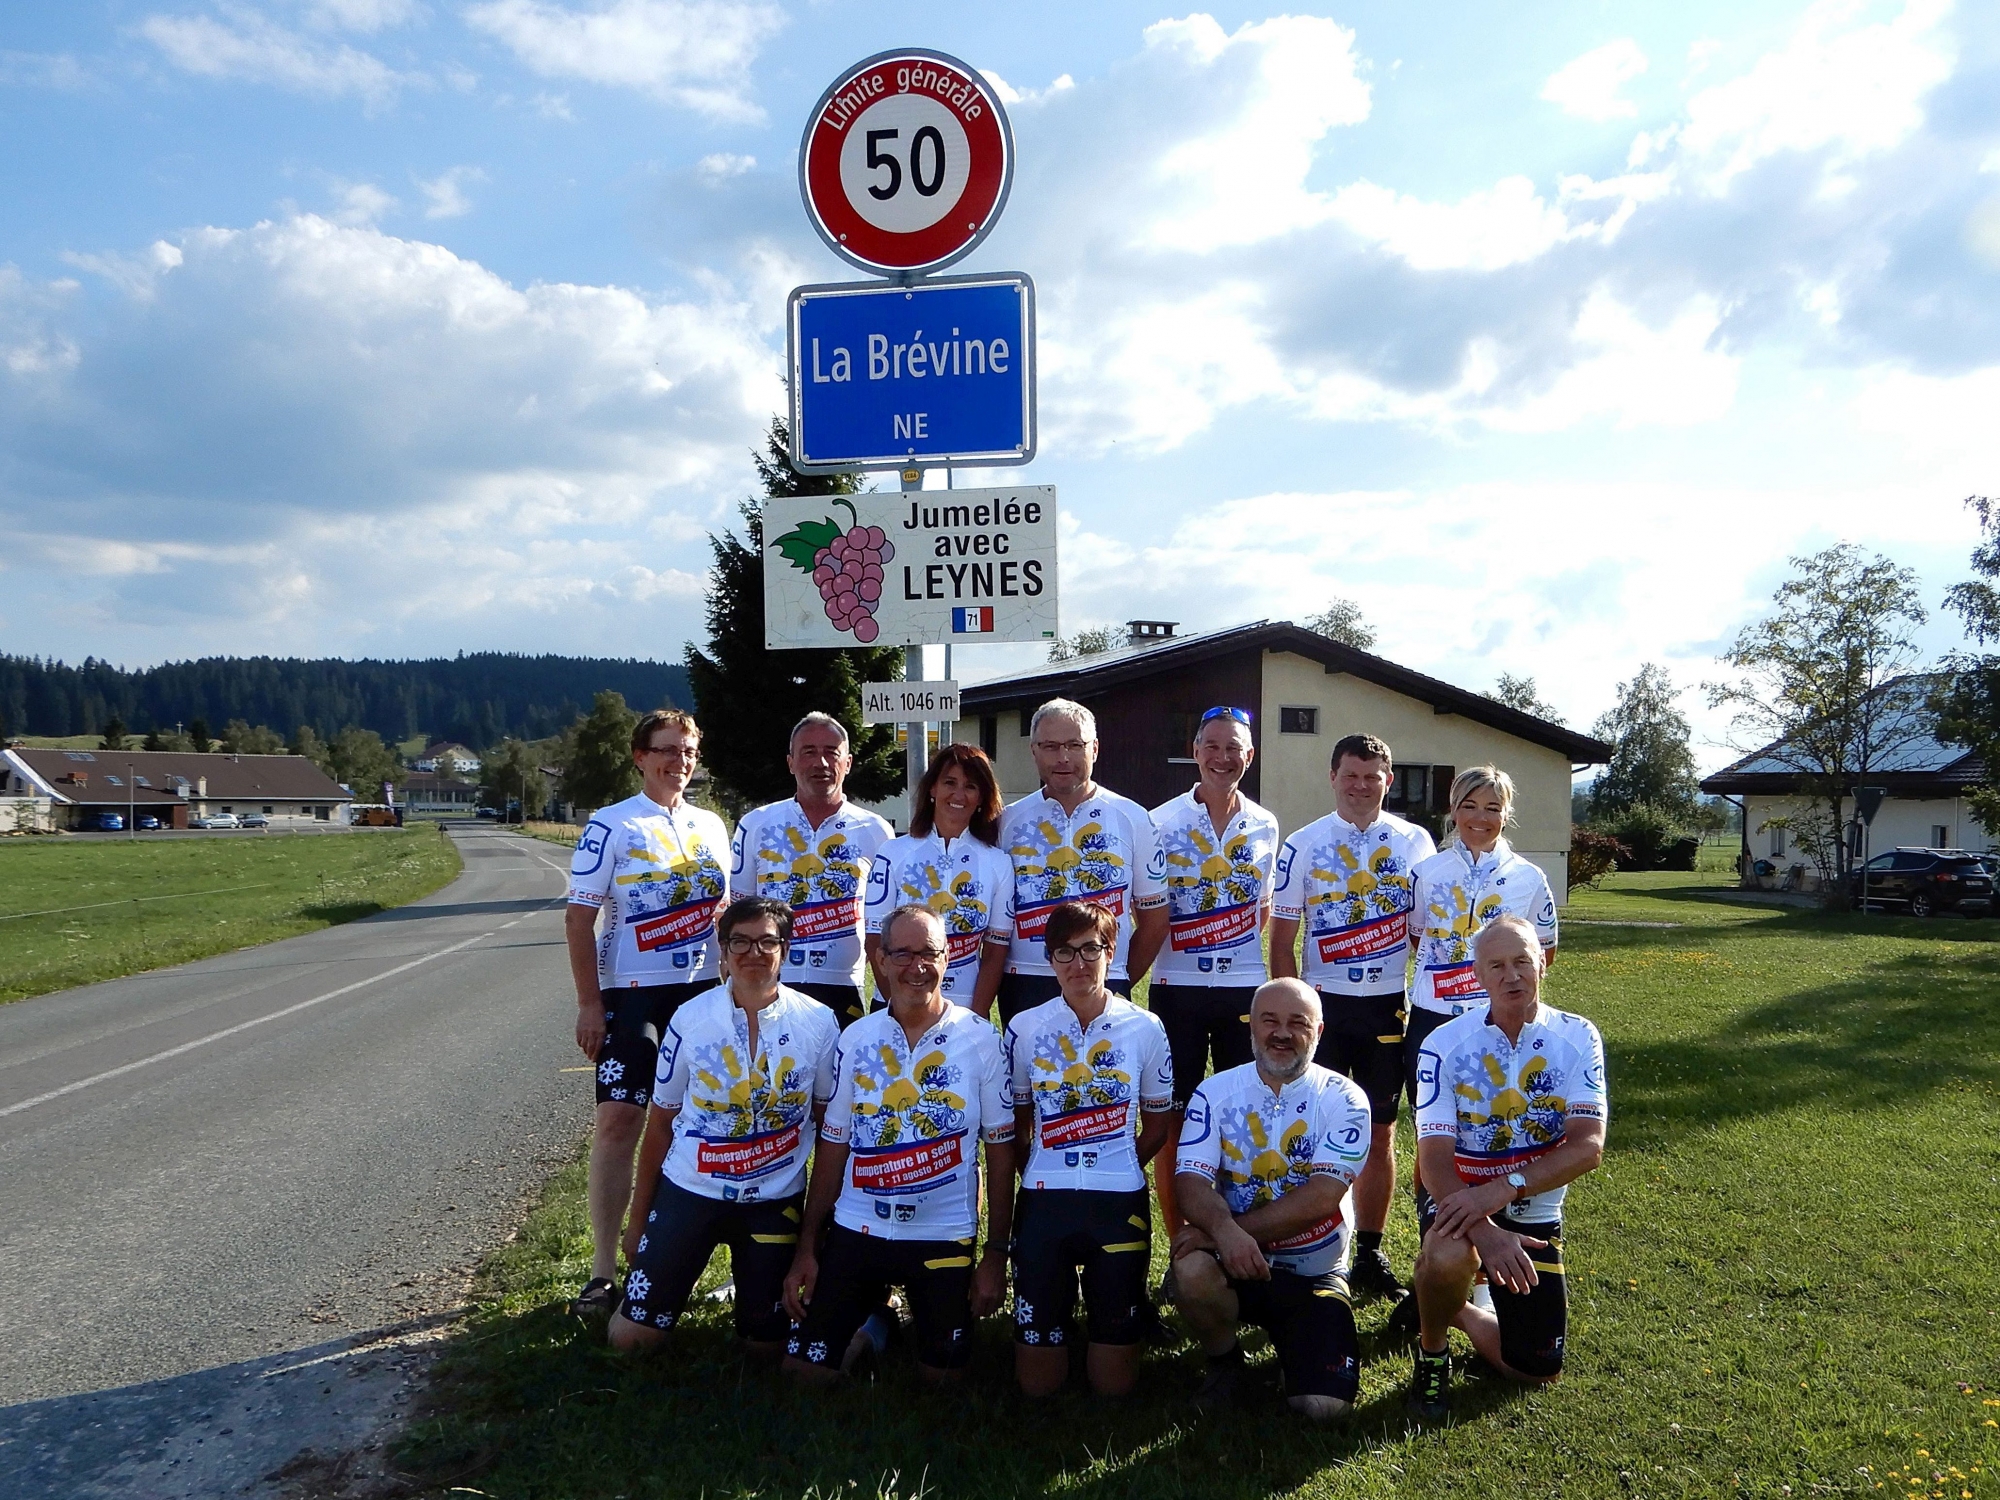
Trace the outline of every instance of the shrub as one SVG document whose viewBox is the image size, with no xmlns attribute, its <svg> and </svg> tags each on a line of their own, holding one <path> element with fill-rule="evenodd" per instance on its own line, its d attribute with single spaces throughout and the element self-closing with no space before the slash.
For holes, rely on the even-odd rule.
<svg viewBox="0 0 2000 1500">
<path fill-rule="evenodd" d="M 1631 857 L 1631 850 L 1608 834 L 1587 829 L 1573 828 L 1568 865 L 1569 887 L 1572 891 L 1580 887 L 1595 888 L 1605 875 Z"/>
<path fill-rule="evenodd" d="M 1622 870 L 1653 870 L 1665 867 L 1669 852 L 1685 834 L 1677 819 L 1658 807 L 1644 803 L 1636 803 L 1597 827 L 1598 832 L 1607 834 L 1627 851 L 1617 866 Z"/>
</svg>

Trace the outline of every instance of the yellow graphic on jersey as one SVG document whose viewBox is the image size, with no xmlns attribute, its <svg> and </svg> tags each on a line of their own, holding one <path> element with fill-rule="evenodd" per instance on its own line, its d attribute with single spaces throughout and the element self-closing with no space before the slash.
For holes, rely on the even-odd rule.
<svg viewBox="0 0 2000 1500">
<path fill-rule="evenodd" d="M 989 924 L 987 904 L 979 900 L 977 883 L 969 871 L 961 871 L 947 883 L 942 880 L 936 868 L 927 864 L 911 869 L 900 883 L 900 891 L 909 902 L 924 904 L 944 922 L 949 932 L 963 934 L 985 932 Z"/>
<path fill-rule="evenodd" d="M 815 843 L 797 825 L 786 825 L 772 837 L 768 835 L 758 851 L 760 862 L 771 867 L 760 872 L 757 883 L 761 893 L 778 895 L 793 907 L 854 896 L 863 879 L 859 853 L 843 832 L 833 831 Z"/>
<path fill-rule="evenodd" d="M 700 1047 L 691 1070 L 687 1102 L 700 1121 L 699 1133 L 708 1138 L 742 1138 L 786 1128 L 798 1122 L 809 1108 L 811 1079 L 796 1059 L 784 1055 L 766 1072 L 763 1059 L 753 1059 L 746 1069 L 742 1049 L 736 1042 Z"/>
<path fill-rule="evenodd" d="M 1101 824 L 1093 820 L 1074 828 L 1066 841 L 1050 820 L 1036 821 L 1010 849 L 1017 879 L 1034 883 L 1036 903 L 1093 894 L 1126 885 L 1126 860 L 1111 849 Z"/>
<path fill-rule="evenodd" d="M 721 898 L 725 884 L 724 870 L 718 858 L 698 835 L 687 840 L 684 850 L 670 850 L 651 827 L 639 825 L 645 836 L 645 844 L 627 844 L 626 857 L 655 867 L 615 877 L 614 883 L 621 886 L 665 887 L 664 895 L 670 909 L 696 900 Z"/>
<path fill-rule="evenodd" d="M 1389 916 L 1408 909 L 1411 904 L 1411 876 L 1407 864 L 1388 843 L 1376 846 L 1364 864 L 1347 844 L 1337 843 L 1332 846 L 1333 858 L 1312 867 L 1311 876 L 1316 883 L 1307 899 L 1307 906 L 1333 905 L 1341 925 L 1356 925 L 1374 916 Z"/>
<path fill-rule="evenodd" d="M 1472 960 L 1472 939 L 1502 911 L 1502 898 L 1496 893 L 1487 893 L 1471 904 L 1462 887 L 1452 886 L 1447 902 L 1430 901 L 1423 936 L 1425 961 L 1432 963 L 1458 963 Z"/>
<path fill-rule="evenodd" d="M 1119 1104 L 1130 1098 L 1132 1079 L 1120 1066 L 1124 1058 L 1108 1039 L 1098 1039 L 1081 1057 L 1068 1034 L 1041 1038 L 1031 1061 L 1032 1083 L 1039 1114 L 1064 1113 L 1091 1106 Z"/>
<path fill-rule="evenodd" d="M 1484 1053 L 1453 1082 L 1453 1093 L 1462 1102 L 1458 1108 L 1462 1140 L 1470 1132 L 1482 1152 L 1489 1154 L 1557 1142 L 1563 1138 L 1568 1101 L 1554 1091 L 1560 1084 L 1544 1058 L 1534 1054 L 1523 1063 L 1517 1080 L 1510 1080 L 1499 1059 Z"/>
<path fill-rule="evenodd" d="M 1259 1205 L 1273 1201 L 1305 1181 L 1310 1163 L 1310 1130 L 1304 1119 L 1293 1119 L 1274 1144 L 1269 1138 L 1264 1120 L 1254 1109 L 1228 1110 L 1220 1121 L 1221 1191 L 1233 1214 L 1241 1214 Z M 1238 1143 L 1239 1138 L 1248 1140 L 1248 1149 Z"/>
<path fill-rule="evenodd" d="M 886 1147 L 908 1140 L 928 1140 L 963 1128 L 967 1101 L 948 1086 L 959 1082 L 962 1069 L 948 1062 L 943 1050 L 934 1050 L 915 1060 L 907 1074 L 893 1046 L 885 1043 L 877 1047 L 875 1059 L 857 1062 L 852 1078 L 856 1097 L 853 1104 L 854 1145 Z"/>
<path fill-rule="evenodd" d="M 1250 857 L 1250 839 L 1247 833 L 1239 834 L 1218 846 L 1198 828 L 1188 827 L 1166 853 L 1167 883 L 1173 908 L 1178 913 L 1208 912 L 1229 905 L 1243 905 L 1256 900 L 1262 889 L 1262 873 Z"/>
</svg>

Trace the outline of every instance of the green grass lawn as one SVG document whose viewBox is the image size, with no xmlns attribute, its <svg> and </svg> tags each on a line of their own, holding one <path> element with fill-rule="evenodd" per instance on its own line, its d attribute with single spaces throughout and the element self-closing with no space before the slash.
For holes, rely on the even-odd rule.
<svg viewBox="0 0 2000 1500">
<path fill-rule="evenodd" d="M 451 840 L 426 828 L 333 834 L 171 839 L 20 840 L 0 844 L 0 1002 L 175 964 L 364 917 L 430 893 L 457 876 L 461 863 Z"/>
<path fill-rule="evenodd" d="M 724 1305 L 702 1301 L 671 1354 L 648 1366 L 621 1362 L 560 1308 L 588 1268 L 581 1165 L 556 1177 L 519 1237 L 484 1266 L 481 1308 L 444 1362 L 430 1413 L 415 1424 L 400 1456 L 433 1490 L 511 1497 L 957 1497 L 1568 1496 L 2000 1495 L 2000 1299 L 1994 1292 L 2000 1209 L 2000 923 L 1850 917 L 1725 903 L 1700 884 L 1712 875 L 1617 875 L 1573 903 L 1549 998 L 1596 1019 L 1606 1035 L 1613 1106 L 1606 1166 L 1570 1192 L 1566 1244 L 1572 1308 L 1568 1373 L 1556 1387 L 1530 1393 L 1478 1378 L 1459 1385 L 1454 1427 L 1414 1431 L 1401 1411 L 1409 1351 L 1384 1345 L 1380 1304 L 1360 1311 L 1365 1367 L 1360 1410 L 1346 1427 L 1315 1432 L 1290 1421 L 1271 1396 L 1226 1417 L 1195 1421 L 1185 1404 L 1201 1365 L 1188 1343 L 1149 1351 L 1137 1397 L 1106 1407 L 1076 1390 L 1038 1406 L 1012 1393 L 1005 1318 L 987 1319 L 971 1383 L 949 1396 L 923 1391 L 900 1353 L 879 1382 L 818 1397 L 799 1394 L 733 1355 Z M 1415 1243 L 1405 1203 L 1391 1216 L 1391 1258 L 1407 1267 Z M 1269 1354 L 1252 1338 L 1253 1362 L 1268 1376 Z"/>
</svg>

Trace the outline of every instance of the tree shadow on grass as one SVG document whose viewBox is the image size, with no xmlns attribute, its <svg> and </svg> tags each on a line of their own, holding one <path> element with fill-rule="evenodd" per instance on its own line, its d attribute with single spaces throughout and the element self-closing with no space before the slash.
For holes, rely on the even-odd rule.
<svg viewBox="0 0 2000 1500">
<path fill-rule="evenodd" d="M 1616 1146 L 1622 1149 L 1666 1149 L 1693 1131 L 1816 1102 L 1852 1112 L 1907 1103 L 1915 1096 L 1954 1086 L 2000 1087 L 2000 952 L 1936 951 L 1906 954 L 1867 966 L 1854 978 L 1806 988 L 1732 1015 L 1708 1036 L 1608 1042 Z"/>
<path fill-rule="evenodd" d="M 1135 1395 L 1114 1404 L 1093 1400 L 1077 1375 L 1058 1398 L 1029 1403 L 1012 1386 L 1011 1346 L 1004 1317 L 984 1320 L 966 1382 L 945 1392 L 921 1385 L 906 1349 L 892 1350 L 879 1377 L 826 1392 L 804 1392 L 735 1353 L 723 1311 L 698 1310 L 680 1327 L 673 1350 L 648 1364 L 621 1360 L 557 1304 L 510 1316 L 493 1314 L 475 1324 L 443 1368 L 434 1411 L 415 1420 L 399 1463 L 437 1484 L 468 1484 L 493 1493 L 647 1497 L 692 1496 L 1016 1496 L 1050 1491 L 1119 1500 L 1171 1497 L 1260 1497 L 1297 1488 L 1315 1475 L 1407 1437 L 1412 1425 L 1401 1407 L 1408 1352 L 1363 1334 L 1364 1360 L 1388 1360 L 1399 1375 L 1393 1389 L 1367 1397 L 1348 1421 L 1318 1429 L 1291 1416 L 1277 1392 L 1275 1366 L 1252 1337 L 1251 1392 L 1235 1411 L 1199 1418 L 1188 1404 L 1203 1369 L 1199 1353 L 1188 1342 L 1146 1350 Z M 1526 1397 L 1508 1382 L 1474 1379 L 1455 1390 L 1456 1419 L 1466 1421 Z"/>
</svg>

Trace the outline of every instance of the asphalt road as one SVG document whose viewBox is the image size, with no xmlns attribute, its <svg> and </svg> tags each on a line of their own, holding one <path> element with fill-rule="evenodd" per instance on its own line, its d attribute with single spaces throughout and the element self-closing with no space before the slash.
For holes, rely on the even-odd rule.
<svg viewBox="0 0 2000 1500">
<path fill-rule="evenodd" d="M 467 825 L 452 832 L 466 860 L 463 876 L 434 897 L 367 920 L 173 969 L 0 1005 L 0 1408 L 0 1472 L 21 1457 L 24 1413 L 46 1430 L 66 1399 L 140 1383 L 204 1377 L 458 1305 L 467 1268 L 515 1227 L 523 1201 L 576 1145 L 589 1120 L 590 1090 L 573 1047 L 561 924 L 564 851 L 492 829 Z"/>
</svg>

